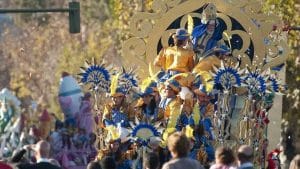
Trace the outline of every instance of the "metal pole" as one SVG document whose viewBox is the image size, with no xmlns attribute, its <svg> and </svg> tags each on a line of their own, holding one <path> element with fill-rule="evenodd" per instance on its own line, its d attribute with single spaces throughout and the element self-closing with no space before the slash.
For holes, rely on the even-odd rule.
<svg viewBox="0 0 300 169">
<path fill-rule="evenodd" d="M 300 31 L 300 26 L 291 26 L 289 30 Z"/>
<path fill-rule="evenodd" d="M 72 33 L 80 33 L 80 6 L 79 2 L 74 1 L 70 1 L 72 2 L 69 2 L 69 8 L 59 8 L 41 9 L 4 9 L 0 9 L 0 14 L 13 13 L 39 13 L 56 12 L 68 12 L 69 14 L 69 32 Z"/>
<path fill-rule="evenodd" d="M 77 10 L 79 9 L 67 8 L 54 8 L 52 9 L 0 9 L 0 13 L 3 13 L 1 14 L 6 13 L 35 13 L 50 12 L 68 12 L 76 10 Z"/>
</svg>

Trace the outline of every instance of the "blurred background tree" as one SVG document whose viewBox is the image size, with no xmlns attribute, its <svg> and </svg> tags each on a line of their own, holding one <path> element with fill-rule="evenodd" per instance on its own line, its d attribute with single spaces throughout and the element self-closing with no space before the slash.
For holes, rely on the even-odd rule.
<svg viewBox="0 0 300 169">
<path fill-rule="evenodd" d="M 100 62 L 104 58 L 110 58 L 108 60 L 116 65 L 121 65 L 119 60 L 121 45 L 121 41 L 129 37 L 129 19 L 137 10 L 139 1 L 111 0 L 86 0 L 81 2 L 81 21 L 81 27 L 82 29 L 80 34 L 70 34 L 68 31 L 68 14 L 60 13 L 9 14 L 5 15 L 1 15 L 0 57 L 4 64 L 0 66 L 1 76 L 1 88 L 7 87 L 14 91 L 19 98 L 29 98 L 35 100 L 44 107 L 50 108 L 52 112 L 60 112 L 57 102 L 58 86 L 61 72 L 66 71 L 74 75 L 79 74 L 79 67 L 83 65 L 85 59 L 89 60 L 94 57 Z M 0 2 L 0 8 L 60 8 L 68 6 L 68 1 L 54 0 L 50 1 L 38 0 L 4 0 Z"/>
<path fill-rule="evenodd" d="M 284 153 L 287 159 L 286 164 L 293 158 L 295 154 L 300 153 L 300 131 L 299 127 L 294 127 L 300 125 L 300 61 L 300 31 L 293 30 L 289 30 L 291 27 L 300 26 L 300 1 L 294 0 L 268 0 L 262 1 L 264 4 L 264 8 L 265 12 L 270 13 L 274 13 L 279 16 L 280 16 L 284 23 L 286 25 L 284 29 L 288 30 L 288 43 L 291 51 L 287 59 L 285 68 L 286 72 L 286 83 L 288 87 L 287 93 L 284 97 L 283 102 L 283 107 L 282 134 L 282 142 L 284 149 Z"/>
</svg>

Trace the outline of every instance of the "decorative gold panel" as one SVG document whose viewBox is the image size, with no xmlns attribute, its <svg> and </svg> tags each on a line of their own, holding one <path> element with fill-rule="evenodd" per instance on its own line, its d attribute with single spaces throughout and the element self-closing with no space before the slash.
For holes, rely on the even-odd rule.
<svg viewBox="0 0 300 169">
<path fill-rule="evenodd" d="M 130 26 L 132 37 L 123 42 L 122 51 L 122 63 L 126 65 L 131 65 L 135 64 L 141 67 L 139 74 L 142 77 L 148 74 L 148 64 L 152 63 L 158 52 L 160 47 L 164 47 L 168 46 L 170 34 L 180 27 L 186 27 L 188 14 L 192 16 L 194 20 L 201 19 L 201 12 L 204 4 L 209 3 L 215 3 L 218 12 L 217 16 L 225 23 L 226 27 L 224 31 L 231 37 L 235 36 L 240 38 L 243 42 L 235 42 L 242 44 L 240 48 L 232 48 L 232 56 L 241 57 L 242 61 L 242 67 L 247 65 L 253 68 L 258 67 L 263 69 L 280 64 L 284 62 L 288 53 L 288 49 L 285 36 L 280 30 L 272 31 L 274 25 L 281 28 L 282 22 L 277 16 L 264 14 L 262 11 L 261 3 L 255 0 L 201 0 L 154 0 L 152 8 L 154 12 L 139 12 L 131 18 L 131 22 Z M 169 28 L 172 23 L 180 18 L 179 25 L 175 28 Z M 234 24 L 238 24 L 244 29 L 233 29 Z M 227 37 L 223 36 L 223 41 L 228 41 Z M 247 50 L 252 50 L 251 57 Z"/>
</svg>

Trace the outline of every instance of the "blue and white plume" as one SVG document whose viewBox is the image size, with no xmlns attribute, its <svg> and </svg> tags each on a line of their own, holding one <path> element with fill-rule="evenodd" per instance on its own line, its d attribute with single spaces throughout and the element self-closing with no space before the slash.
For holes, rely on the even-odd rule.
<svg viewBox="0 0 300 169">
<path fill-rule="evenodd" d="M 256 94 L 263 95 L 267 92 L 267 88 L 266 77 L 262 76 L 259 72 L 258 70 L 253 71 L 253 72 L 248 69 L 248 70 L 244 79 L 243 78 L 243 83 L 248 89 L 252 94 Z"/>
<path fill-rule="evenodd" d="M 215 86 L 217 84 L 222 86 L 225 90 L 229 90 L 233 87 L 236 87 L 241 86 L 242 80 L 241 75 L 242 77 L 243 71 L 244 70 L 239 70 L 238 65 L 237 65 L 234 67 L 230 67 L 224 66 L 224 64 L 225 63 L 221 62 L 221 66 L 219 69 L 215 67 L 214 68 L 214 69 L 216 73 L 212 73 L 214 77 L 214 82 Z"/>
<path fill-rule="evenodd" d="M 126 92 L 127 93 L 133 88 L 137 88 L 138 86 L 138 78 L 135 72 L 135 69 L 131 68 L 129 68 L 131 69 L 127 72 L 124 67 L 122 67 L 121 72 L 121 74 L 118 79 L 118 86 L 124 89 Z"/>
<path fill-rule="evenodd" d="M 94 60 L 94 58 L 91 64 L 87 61 L 85 61 L 85 66 L 80 68 L 82 73 L 77 74 L 80 76 L 80 83 L 86 85 L 90 86 L 90 90 L 98 92 L 108 92 L 110 87 L 110 75 L 109 70 L 104 66 L 106 65 L 102 63 L 100 64 L 96 64 Z"/>
</svg>

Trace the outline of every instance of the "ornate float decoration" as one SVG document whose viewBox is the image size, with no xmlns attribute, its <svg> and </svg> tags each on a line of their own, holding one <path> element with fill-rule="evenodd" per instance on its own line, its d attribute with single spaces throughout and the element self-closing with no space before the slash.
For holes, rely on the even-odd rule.
<svg viewBox="0 0 300 169">
<path fill-rule="evenodd" d="M 140 143 L 144 146 L 147 146 L 151 138 L 158 137 L 160 136 L 160 134 L 155 126 L 151 125 L 152 124 L 143 123 L 139 123 L 132 129 L 132 133 L 131 134 L 134 140 Z"/>
<path fill-rule="evenodd" d="M 153 61 L 162 47 L 166 47 L 170 45 L 171 35 L 178 28 L 187 28 L 188 15 L 192 16 L 195 26 L 199 25 L 201 21 L 204 8 L 207 3 L 212 3 L 216 5 L 217 14 L 217 18 L 221 26 L 222 38 L 226 43 L 230 42 L 233 57 L 241 57 L 241 67 L 249 66 L 251 70 L 258 67 L 264 70 L 268 68 L 282 64 L 285 60 L 289 50 L 288 49 L 285 36 L 283 30 L 277 30 L 273 31 L 274 26 L 280 28 L 283 24 L 278 16 L 263 13 L 261 3 L 255 0 L 246 1 L 238 0 L 171 0 L 164 1 L 158 0 L 154 0 L 152 7 L 152 12 L 139 12 L 132 18 L 130 28 L 132 37 L 124 41 L 122 51 L 122 58 L 124 65 L 131 65 L 132 62 L 141 67 L 139 75 L 147 74 L 148 64 Z"/>
<path fill-rule="evenodd" d="M 104 63 L 98 64 L 96 62 L 94 58 L 91 63 L 88 61 L 86 61 L 84 67 L 81 67 L 81 73 L 79 74 L 80 78 L 80 82 L 81 84 L 88 85 L 90 90 L 96 92 L 108 92 L 109 90 L 110 84 L 110 80 L 111 76 L 109 70 L 106 68 Z"/>
<path fill-rule="evenodd" d="M 132 67 L 127 71 L 126 70 L 123 66 L 119 72 L 120 74 L 118 78 L 118 83 L 121 88 L 122 88 L 128 93 L 132 90 L 137 90 L 138 86 L 139 80 L 136 73 L 136 69 Z M 118 73 L 117 71 L 112 74 L 114 75 Z"/>
<path fill-rule="evenodd" d="M 139 76 L 144 78 L 147 74 L 148 66 L 158 54 L 161 49 L 172 45 L 172 36 L 178 28 L 192 29 L 189 23 L 192 19 L 194 31 L 200 23 L 209 22 L 209 18 L 215 18 L 215 29 L 219 31 L 218 40 L 230 47 L 230 54 L 237 60 L 236 64 L 227 64 L 213 70 L 214 84 L 222 87 L 216 90 L 218 97 L 217 103 L 217 108 L 213 118 L 214 124 L 215 145 L 224 145 L 231 146 L 243 144 L 251 145 L 256 151 L 254 165 L 264 167 L 266 154 L 268 114 L 270 108 L 275 94 L 281 93 L 284 88 L 277 77 L 276 72 L 282 67 L 289 51 L 285 31 L 278 29 L 274 29 L 274 27 L 281 28 L 283 24 L 279 17 L 271 14 L 265 14 L 262 10 L 262 4 L 255 0 L 244 1 L 240 0 L 168 0 L 164 1 L 160 0 L 154 0 L 152 6 L 152 10 L 148 12 L 139 12 L 131 19 L 130 29 L 132 36 L 128 40 L 124 41 L 122 49 L 122 62 L 125 66 L 134 63 L 139 66 Z M 192 39 L 198 34 L 191 31 Z"/>
</svg>

